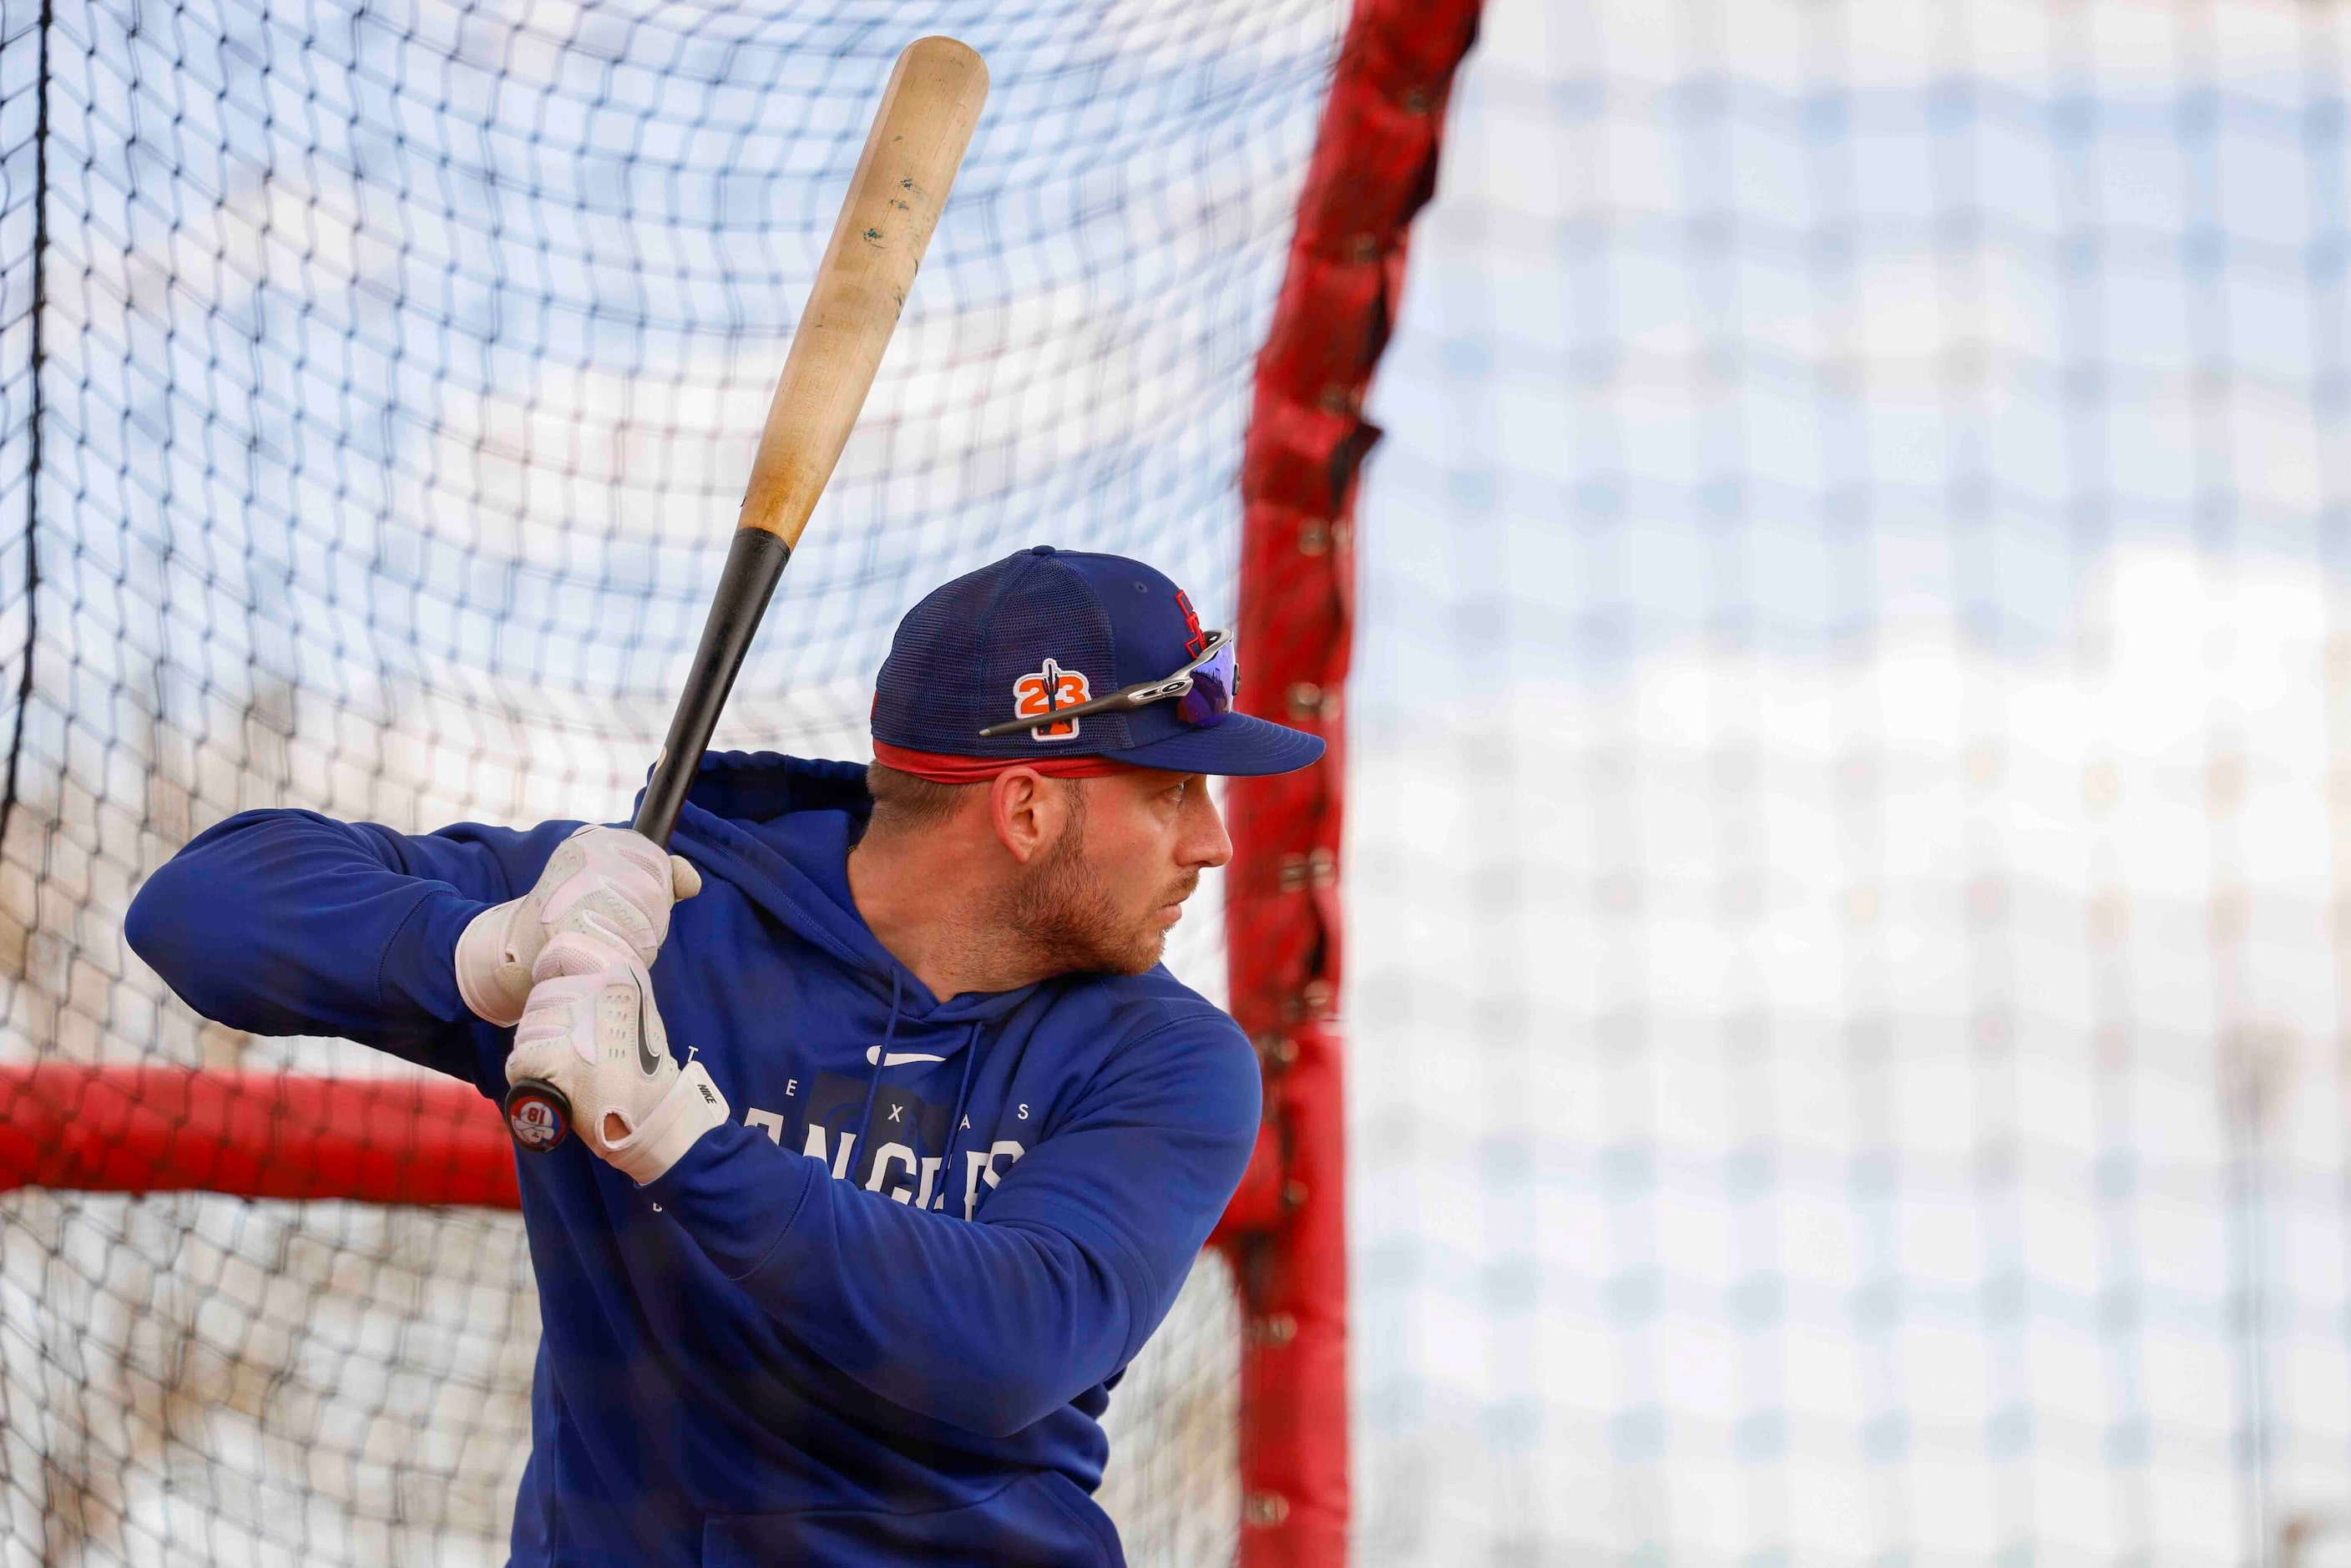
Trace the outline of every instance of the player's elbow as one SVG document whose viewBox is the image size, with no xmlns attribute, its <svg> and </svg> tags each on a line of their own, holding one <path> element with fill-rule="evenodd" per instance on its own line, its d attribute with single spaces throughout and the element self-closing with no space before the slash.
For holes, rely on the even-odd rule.
<svg viewBox="0 0 2351 1568">
<path fill-rule="evenodd" d="M 1120 1353 L 1123 1312 L 1040 1312 L 1018 1325 L 999 1319 L 987 1333 L 957 1335 L 958 1343 L 932 1357 L 898 1359 L 888 1375 L 877 1382 L 877 1390 L 895 1402 L 989 1439 L 1008 1437 L 1046 1419 L 1113 1374 L 1124 1359 Z"/>
<path fill-rule="evenodd" d="M 990 1438 L 1000 1439 L 1018 1434 L 1053 1415 L 1099 1378 L 1078 1387 L 1065 1388 L 1044 1378 L 1009 1375 L 999 1377 L 976 1397 L 955 1401 L 958 1408 L 940 1415 L 956 1425 Z"/>
<path fill-rule="evenodd" d="M 183 997 L 185 982 L 193 977 L 193 938 L 200 925 L 200 894 L 195 877 L 176 860 L 166 863 L 151 875 L 132 900 L 123 920 L 123 936 L 131 951 Z"/>
<path fill-rule="evenodd" d="M 183 1000 L 204 1016 L 239 1027 L 246 1026 L 225 1014 L 235 1010 L 235 977 L 246 965 L 245 932 L 250 922 L 232 916 L 222 877 L 198 841 L 156 870 L 138 891 L 124 915 L 123 931 L 127 946 Z"/>
<path fill-rule="evenodd" d="M 895 1406 L 980 1437 L 998 1440 L 1017 1434 L 1050 1416 L 1102 1378 L 1100 1375 L 1073 1382 L 1047 1371 L 1040 1357 L 997 1344 L 987 1349 L 967 1343 L 961 1346 L 916 1356 L 899 1354 L 861 1376 L 870 1388 Z"/>
<path fill-rule="evenodd" d="M 981 1345 L 969 1341 L 935 1355 L 896 1357 L 868 1384 L 893 1403 L 992 1440 L 1010 1437 L 1046 1419 L 1108 1375 L 1111 1365 L 1087 1366 L 1090 1358 L 1072 1355 L 1067 1346 L 1047 1343 L 1042 1337 L 1023 1334 Z"/>
<path fill-rule="evenodd" d="M 986 1376 L 967 1379 L 956 1389 L 959 1410 L 946 1418 L 991 1437 L 1007 1437 L 1047 1418 L 1110 1375 L 1128 1359 L 1123 1350 L 1131 1320 L 1123 1296 L 1108 1295 L 1060 1313 L 1041 1314 L 1026 1333 L 1014 1334 L 994 1357 Z"/>
</svg>

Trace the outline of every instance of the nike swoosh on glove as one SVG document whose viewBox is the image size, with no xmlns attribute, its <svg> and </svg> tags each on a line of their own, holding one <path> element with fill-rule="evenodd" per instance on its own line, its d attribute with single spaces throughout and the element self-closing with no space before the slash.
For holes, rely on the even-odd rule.
<svg viewBox="0 0 2351 1568">
<path fill-rule="evenodd" d="M 559 933 L 589 934 L 626 948 L 649 968 L 667 935 L 673 903 L 700 892 L 700 875 L 691 864 L 629 829 L 590 825 L 577 830 L 558 847 L 528 895 L 486 909 L 468 924 L 456 945 L 454 967 L 460 994 L 469 1009 L 486 1021 L 505 1027 L 518 1022 L 532 987 L 532 969 L 548 942 Z"/>
<path fill-rule="evenodd" d="M 698 1061 L 682 1068 L 670 1054 L 648 973 L 628 950 L 591 936 L 560 932 L 544 946 L 506 1071 L 510 1084 L 530 1077 L 550 1083 L 569 1100 L 575 1131 L 597 1155 L 643 1186 L 663 1175 L 706 1132 L 730 1119 L 728 1104 Z"/>
</svg>

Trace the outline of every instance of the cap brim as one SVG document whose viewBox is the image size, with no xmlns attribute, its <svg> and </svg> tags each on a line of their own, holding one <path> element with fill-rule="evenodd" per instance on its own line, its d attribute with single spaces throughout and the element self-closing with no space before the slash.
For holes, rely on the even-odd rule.
<svg viewBox="0 0 2351 1568">
<path fill-rule="evenodd" d="M 1103 755 L 1122 763 L 1175 772 L 1247 777 L 1283 774 L 1307 767 L 1322 758 L 1326 747 L 1322 737 L 1248 715 L 1232 714 L 1213 727 L 1190 729 L 1155 741 Z"/>
</svg>

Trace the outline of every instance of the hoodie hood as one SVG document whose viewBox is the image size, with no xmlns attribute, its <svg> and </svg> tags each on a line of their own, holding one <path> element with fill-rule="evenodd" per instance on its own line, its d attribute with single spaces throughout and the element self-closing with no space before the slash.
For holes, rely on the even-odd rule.
<svg viewBox="0 0 2351 1568">
<path fill-rule="evenodd" d="M 681 816 L 672 849 L 732 882 L 770 915 L 825 951 L 870 988 L 893 1015 L 916 1027 L 959 1026 L 997 1020 L 1019 1008 L 1038 988 L 1034 985 L 1003 992 L 962 994 L 943 1000 L 880 943 L 857 910 L 847 879 L 847 854 L 863 831 L 872 807 L 862 763 L 794 758 L 775 753 L 706 753 Z"/>
</svg>

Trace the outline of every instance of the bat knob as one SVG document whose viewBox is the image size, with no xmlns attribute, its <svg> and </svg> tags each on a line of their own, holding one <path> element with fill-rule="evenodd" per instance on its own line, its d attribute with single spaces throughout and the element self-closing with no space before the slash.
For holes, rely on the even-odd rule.
<svg viewBox="0 0 2351 1568">
<path fill-rule="evenodd" d="M 568 1099 L 556 1086 L 538 1079 L 525 1079 L 511 1085 L 505 1097 L 504 1106 L 509 1130 L 518 1148 L 534 1154 L 550 1151 L 566 1140 L 570 1129 L 571 1113 Z"/>
</svg>

